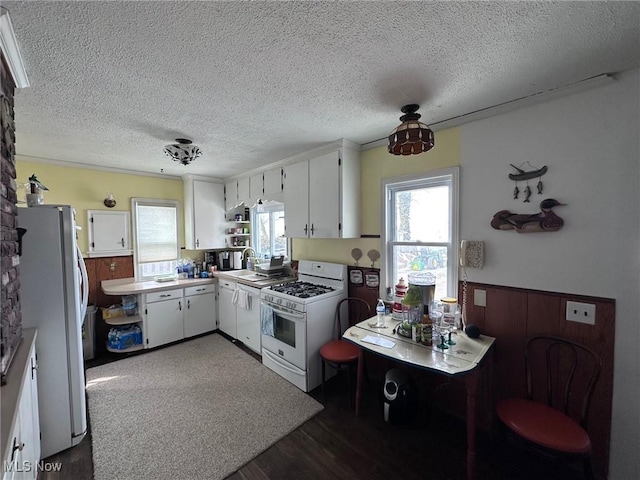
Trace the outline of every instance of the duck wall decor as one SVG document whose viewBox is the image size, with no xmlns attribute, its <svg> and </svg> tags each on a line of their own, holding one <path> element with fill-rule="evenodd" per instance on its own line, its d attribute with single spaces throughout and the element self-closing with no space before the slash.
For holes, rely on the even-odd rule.
<svg viewBox="0 0 640 480">
<path fill-rule="evenodd" d="M 491 224 L 492 228 L 500 230 L 514 230 L 519 233 L 524 233 L 550 231 L 556 231 L 562 228 L 564 224 L 563 219 L 554 213 L 553 208 L 559 206 L 566 205 L 554 199 L 545 199 L 540 204 L 540 212 L 532 214 L 515 214 L 507 210 L 498 211 L 493 217 Z"/>
</svg>

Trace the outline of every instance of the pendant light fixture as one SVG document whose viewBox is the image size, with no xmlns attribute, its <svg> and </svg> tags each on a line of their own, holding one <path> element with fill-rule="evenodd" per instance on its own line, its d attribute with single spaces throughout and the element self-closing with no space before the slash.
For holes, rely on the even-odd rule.
<svg viewBox="0 0 640 480">
<path fill-rule="evenodd" d="M 418 121 L 421 115 L 417 113 L 420 105 L 414 104 L 410 104 L 402 107 L 401 111 L 405 114 L 400 117 L 402 123 L 388 136 L 388 152 L 394 155 L 408 155 L 419 154 L 430 150 L 434 145 L 434 135 L 432 130 L 425 124 Z"/>
<path fill-rule="evenodd" d="M 195 145 L 192 145 L 192 141 L 188 139 L 177 138 L 175 144 L 166 145 L 164 148 L 164 152 L 174 160 L 184 165 L 188 165 L 201 155 L 201 149 Z"/>
</svg>

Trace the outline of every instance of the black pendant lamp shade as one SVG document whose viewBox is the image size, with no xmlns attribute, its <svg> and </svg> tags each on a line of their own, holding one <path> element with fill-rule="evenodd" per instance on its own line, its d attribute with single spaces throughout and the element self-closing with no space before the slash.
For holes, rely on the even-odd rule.
<svg viewBox="0 0 640 480">
<path fill-rule="evenodd" d="M 418 104 L 410 104 L 402 107 L 401 111 L 405 114 L 400 117 L 402 123 L 388 136 L 388 152 L 394 155 L 408 155 L 419 154 L 430 150 L 434 145 L 434 135 L 432 130 L 425 124 L 418 121 L 421 115 L 416 113 L 419 108 Z"/>
</svg>

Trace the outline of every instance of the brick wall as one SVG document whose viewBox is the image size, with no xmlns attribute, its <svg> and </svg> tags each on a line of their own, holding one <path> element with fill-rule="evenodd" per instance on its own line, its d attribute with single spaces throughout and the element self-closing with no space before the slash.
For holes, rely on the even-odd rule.
<svg viewBox="0 0 640 480">
<path fill-rule="evenodd" d="M 0 124 L 2 128 L 0 142 L 1 164 L 1 276 L 1 337 L 0 350 L 2 361 L 2 371 L 3 377 L 8 366 L 8 362 L 22 337 L 21 317 L 19 300 L 18 247 L 18 240 L 16 226 L 17 206 L 15 156 L 15 145 L 14 100 L 15 85 L 3 56 L 0 62 L 1 69 L 0 74 L 1 83 L 0 100 Z"/>
</svg>

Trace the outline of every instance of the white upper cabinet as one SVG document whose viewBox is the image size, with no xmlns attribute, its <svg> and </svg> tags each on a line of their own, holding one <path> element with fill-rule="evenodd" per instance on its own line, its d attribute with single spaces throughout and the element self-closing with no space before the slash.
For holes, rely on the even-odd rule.
<svg viewBox="0 0 640 480">
<path fill-rule="evenodd" d="M 263 172 L 264 178 L 264 197 L 268 200 L 273 200 L 282 201 L 283 185 L 283 171 L 282 167 L 277 167 Z"/>
<path fill-rule="evenodd" d="M 264 173 L 260 173 L 249 178 L 250 192 L 251 206 L 259 199 L 263 197 L 263 179 Z"/>
<path fill-rule="evenodd" d="M 238 180 L 234 179 L 225 183 L 224 187 L 225 191 L 225 206 L 226 210 L 230 210 L 236 208 L 239 203 L 238 198 Z"/>
<path fill-rule="evenodd" d="M 185 248 L 192 250 L 199 250 L 225 247 L 224 205 L 224 186 L 219 183 L 185 178 L 184 183 L 185 227 Z"/>
<path fill-rule="evenodd" d="M 88 210 L 88 219 L 89 229 L 88 233 L 89 247 L 88 257 L 123 256 L 132 255 L 130 228 L 130 211 L 122 211 Z"/>
<path fill-rule="evenodd" d="M 284 201 L 286 237 L 298 238 L 354 238 L 360 236 L 360 165 L 359 152 L 348 148 L 341 148 L 308 160 L 287 165 L 284 169 L 285 180 Z"/>
<path fill-rule="evenodd" d="M 242 203 L 246 206 L 250 206 L 250 198 L 251 200 L 250 191 L 250 179 L 251 178 L 247 177 L 237 179 L 237 197 L 238 203 Z"/>
</svg>

